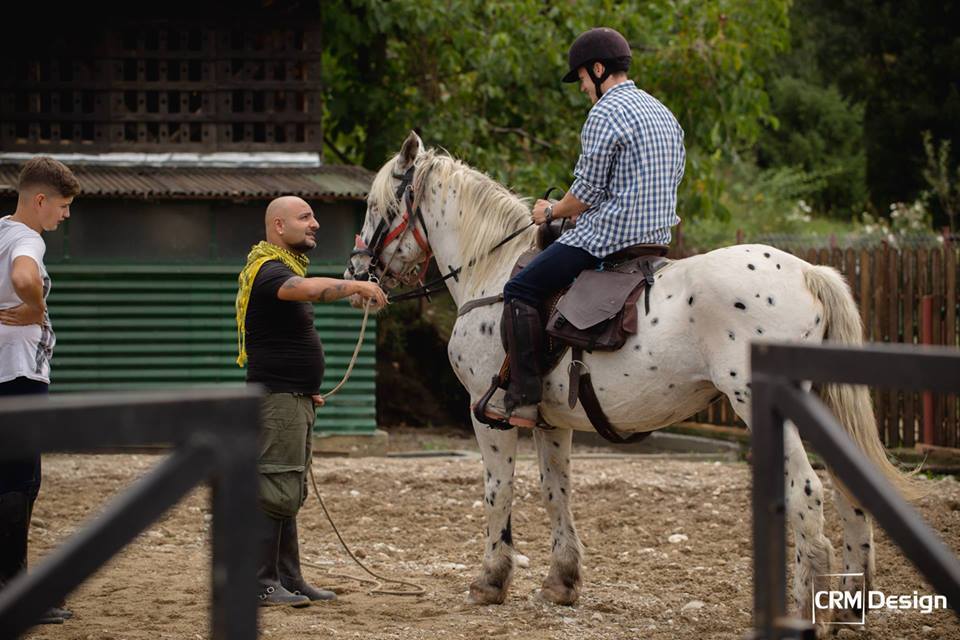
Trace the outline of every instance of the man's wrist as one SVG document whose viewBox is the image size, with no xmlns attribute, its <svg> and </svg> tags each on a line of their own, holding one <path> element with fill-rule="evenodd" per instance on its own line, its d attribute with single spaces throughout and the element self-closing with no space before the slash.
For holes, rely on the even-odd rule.
<svg viewBox="0 0 960 640">
<path fill-rule="evenodd" d="M 546 207 L 544 211 L 545 219 L 545 223 L 548 224 L 554 219 L 554 208 L 552 204 Z"/>
</svg>

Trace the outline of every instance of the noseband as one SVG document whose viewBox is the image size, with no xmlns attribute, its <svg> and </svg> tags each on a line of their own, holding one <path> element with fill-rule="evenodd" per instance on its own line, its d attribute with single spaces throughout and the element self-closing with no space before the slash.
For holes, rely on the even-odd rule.
<svg viewBox="0 0 960 640">
<path fill-rule="evenodd" d="M 398 217 L 397 209 L 393 206 L 388 209 L 386 217 L 381 218 L 369 243 L 365 242 L 360 235 L 356 236 L 354 249 L 351 253 L 347 268 L 348 272 L 357 280 L 369 280 L 371 276 L 370 270 L 379 268 L 381 279 L 389 273 L 389 264 L 383 265 L 382 255 L 384 251 L 392 242 L 401 238 L 407 230 L 411 230 L 418 245 L 425 255 L 418 272 L 421 283 L 432 255 L 428 240 L 427 230 L 423 220 L 421 208 L 416 200 L 413 186 L 415 166 L 411 165 L 402 175 L 394 173 L 393 177 L 401 181 L 395 193 L 396 200 L 401 203 L 403 211 L 399 223 L 391 229 L 392 224 Z M 359 255 L 370 257 L 368 271 L 356 273 L 353 267 L 352 258 Z M 393 273 L 398 280 L 403 281 L 399 274 Z"/>
</svg>

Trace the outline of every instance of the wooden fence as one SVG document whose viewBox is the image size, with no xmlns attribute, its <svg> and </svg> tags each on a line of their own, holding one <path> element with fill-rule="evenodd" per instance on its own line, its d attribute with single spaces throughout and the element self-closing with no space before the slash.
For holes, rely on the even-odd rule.
<svg viewBox="0 0 960 640">
<path fill-rule="evenodd" d="M 958 244 L 947 241 L 940 247 L 899 249 L 888 246 L 865 249 L 801 249 L 782 248 L 812 263 L 833 266 L 842 272 L 850 284 L 864 321 L 866 341 L 958 346 Z M 960 411 L 957 394 L 947 395 L 874 390 L 873 394 L 880 436 L 888 447 L 911 447 L 918 443 L 960 448 Z M 692 420 L 720 425 L 742 425 L 727 400 L 723 400 L 695 416 Z"/>
</svg>

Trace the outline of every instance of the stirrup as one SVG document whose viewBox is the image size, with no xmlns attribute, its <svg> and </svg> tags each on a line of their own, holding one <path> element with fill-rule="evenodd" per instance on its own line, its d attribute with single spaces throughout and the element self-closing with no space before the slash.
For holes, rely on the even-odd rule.
<svg viewBox="0 0 960 640">
<path fill-rule="evenodd" d="M 493 429 L 502 430 L 511 430 L 516 426 L 509 423 L 507 418 L 503 416 L 498 416 L 487 411 L 487 406 L 490 400 L 501 384 L 501 378 L 499 374 L 492 377 L 491 385 L 487 391 L 481 398 L 472 408 L 473 415 L 477 420 Z"/>
</svg>

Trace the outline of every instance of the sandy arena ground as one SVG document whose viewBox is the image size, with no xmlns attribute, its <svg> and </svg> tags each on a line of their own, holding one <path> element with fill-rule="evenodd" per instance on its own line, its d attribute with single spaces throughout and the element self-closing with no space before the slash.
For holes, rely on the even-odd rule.
<svg viewBox="0 0 960 640">
<path fill-rule="evenodd" d="M 504 638 L 547 639 L 704 638 L 741 639 L 751 621 L 750 473 L 745 463 L 699 462 L 639 457 L 574 459 L 574 511 L 586 551 L 584 588 L 579 605 L 567 609 L 542 603 L 533 597 L 548 568 L 549 534 L 538 490 L 536 462 L 528 456 L 519 457 L 513 523 L 518 550 L 530 557 L 530 568 L 518 569 L 506 604 L 481 608 L 465 604 L 466 588 L 477 572 L 483 551 L 480 458 L 317 458 L 315 466 L 324 497 L 346 539 L 375 571 L 423 583 L 428 593 L 421 597 L 368 595 L 369 585 L 328 575 L 333 572 L 363 575 L 342 552 L 312 495 L 300 515 L 302 554 L 318 567 L 304 570 L 310 580 L 340 593 L 338 602 L 298 610 L 279 607 L 261 611 L 262 638 Z M 189 496 L 67 599 L 76 616 L 63 625 L 37 627 L 28 639 L 192 639 L 208 637 L 210 515 L 206 488 Z M 30 558 L 36 562 L 102 507 L 105 501 L 156 465 L 160 455 L 46 455 L 44 462 L 44 485 L 35 512 Z M 838 638 L 960 638 L 960 624 L 953 613 L 872 612 L 865 633 L 843 628 Z M 920 511 L 954 550 L 960 549 L 960 486 L 952 477 L 936 481 L 936 490 L 919 504 Z M 877 533 L 877 588 L 891 595 L 932 592 L 881 531 Z M 474 447 L 468 438 L 442 438 L 425 433 L 392 435 L 392 447 L 426 450 Z M 829 535 L 839 550 L 840 531 L 835 510 L 828 501 Z M 674 532 L 688 536 L 686 542 L 667 542 Z M 529 452 L 529 439 L 520 448 Z"/>
</svg>

